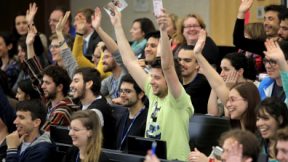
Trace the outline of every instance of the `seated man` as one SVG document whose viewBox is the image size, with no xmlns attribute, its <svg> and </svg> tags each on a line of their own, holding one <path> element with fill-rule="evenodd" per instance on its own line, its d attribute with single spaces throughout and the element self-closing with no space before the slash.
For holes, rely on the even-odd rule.
<svg viewBox="0 0 288 162">
<path fill-rule="evenodd" d="M 191 46 L 183 46 L 179 48 L 178 59 L 179 63 L 181 66 L 181 72 L 183 80 L 182 82 L 183 86 L 184 87 L 187 94 L 189 94 L 195 110 L 195 113 L 206 114 L 207 114 L 207 104 L 211 89 L 209 84 L 205 76 L 204 75 L 199 73 L 199 66 L 193 52 L 193 47 Z"/>
<path fill-rule="evenodd" d="M 28 101 L 23 101 L 19 103 L 16 107 L 16 119 L 13 121 L 16 126 L 17 130 L 10 134 L 6 137 L 7 147 L 7 153 L 6 162 L 48 162 L 52 161 L 53 154 L 55 150 L 55 145 L 51 141 L 49 135 L 40 131 L 40 129 L 44 123 L 46 118 L 47 111 L 43 104 L 38 100 L 32 100 Z"/>
<path fill-rule="evenodd" d="M 259 86 L 258 88 L 261 99 L 262 100 L 263 100 L 267 97 L 276 97 L 280 99 L 281 101 L 286 102 L 286 95 L 283 88 L 283 84 L 284 84 L 281 79 L 280 71 L 283 70 L 279 65 L 277 60 L 264 58 L 263 61 L 266 70 L 269 77 L 267 77 L 261 81 Z M 279 43 L 281 49 L 282 49 L 284 55 L 283 59 L 284 57 L 287 63 L 288 57 L 287 51 L 288 47 L 288 43 L 283 41 Z M 273 52 L 272 52 L 273 54 L 275 53 Z"/>
<path fill-rule="evenodd" d="M 146 124 L 146 121 L 148 109 L 144 104 L 143 102 L 145 98 L 144 92 L 143 92 L 134 80 L 130 75 L 125 75 L 122 79 L 120 84 L 120 88 L 119 92 L 120 92 L 121 105 L 127 107 L 128 109 L 121 117 L 117 126 L 117 148 L 122 149 L 120 150 L 126 149 L 126 143 L 125 145 L 126 140 L 129 135 L 138 136 L 144 137 Z"/>
</svg>

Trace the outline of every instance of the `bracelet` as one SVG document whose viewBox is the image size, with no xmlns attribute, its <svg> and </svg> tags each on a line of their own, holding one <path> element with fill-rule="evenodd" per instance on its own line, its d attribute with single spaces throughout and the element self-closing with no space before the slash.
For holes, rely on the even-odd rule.
<svg viewBox="0 0 288 162">
<path fill-rule="evenodd" d="M 77 32 L 76 33 L 77 35 L 84 36 L 84 34 Z"/>
</svg>

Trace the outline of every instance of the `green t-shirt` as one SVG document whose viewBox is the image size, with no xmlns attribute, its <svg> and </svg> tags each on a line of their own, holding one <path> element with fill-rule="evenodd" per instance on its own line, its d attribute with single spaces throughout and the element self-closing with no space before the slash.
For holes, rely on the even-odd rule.
<svg viewBox="0 0 288 162">
<path fill-rule="evenodd" d="M 154 95 L 152 88 L 150 84 L 150 80 L 145 81 L 145 93 L 149 99 L 149 107 L 146 125 L 145 137 L 160 139 L 167 142 L 167 160 L 176 160 L 187 161 L 188 155 L 190 151 L 189 142 L 189 118 L 193 115 L 194 111 L 190 98 L 190 97 L 182 86 L 181 94 L 178 99 L 175 99 L 169 91 L 166 97 L 160 98 Z"/>
</svg>

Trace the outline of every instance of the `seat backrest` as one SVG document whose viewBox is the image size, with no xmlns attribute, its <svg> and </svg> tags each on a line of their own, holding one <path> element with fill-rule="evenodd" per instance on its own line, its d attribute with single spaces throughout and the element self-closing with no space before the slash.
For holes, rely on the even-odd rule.
<svg viewBox="0 0 288 162">
<path fill-rule="evenodd" d="M 59 126 L 55 125 L 51 125 L 50 128 L 50 136 L 51 140 L 55 143 L 57 147 L 57 151 L 61 151 L 60 152 L 64 151 L 64 152 L 71 147 L 72 147 L 72 140 L 70 136 L 69 135 L 69 128 L 67 127 Z"/>
<path fill-rule="evenodd" d="M 189 143 L 191 150 L 194 150 L 195 147 L 200 151 L 207 155 L 209 155 L 212 150 L 212 146 L 217 146 L 218 144 L 218 140 L 220 136 L 222 133 L 227 131 L 231 128 L 230 124 L 229 119 L 221 117 L 215 117 L 208 115 L 201 115 L 196 114 L 190 119 L 189 128 L 189 134 L 190 138 Z"/>
</svg>

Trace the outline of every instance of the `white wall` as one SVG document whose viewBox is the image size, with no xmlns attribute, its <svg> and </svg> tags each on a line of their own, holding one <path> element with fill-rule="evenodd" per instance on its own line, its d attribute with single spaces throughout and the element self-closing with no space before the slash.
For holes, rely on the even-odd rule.
<svg viewBox="0 0 288 162">
<path fill-rule="evenodd" d="M 163 0 L 164 9 L 165 7 L 169 12 L 174 13 L 181 17 L 189 13 L 195 13 L 201 15 L 201 16 L 204 20 L 207 26 L 207 30 L 209 31 L 209 1 L 211 0 Z M 102 26 L 105 30 L 107 32 L 114 37 L 114 34 L 110 20 L 108 16 L 103 9 L 104 8 L 102 7 L 110 1 L 108 0 L 71 0 L 71 7 L 72 15 L 74 16 L 77 10 L 83 8 L 89 7 L 94 9 L 97 5 L 98 6 L 102 9 L 103 17 L 102 22 Z M 149 10 L 146 12 L 140 12 L 134 11 L 134 9 L 133 4 L 138 0 L 126 0 L 128 4 L 128 6 L 122 13 L 122 21 L 127 35 L 129 38 L 129 32 L 131 25 L 134 19 L 142 17 L 147 17 L 154 21 L 154 23 L 156 27 L 155 19 L 152 13 L 153 9 L 152 0 L 146 0 L 149 4 Z"/>
</svg>

